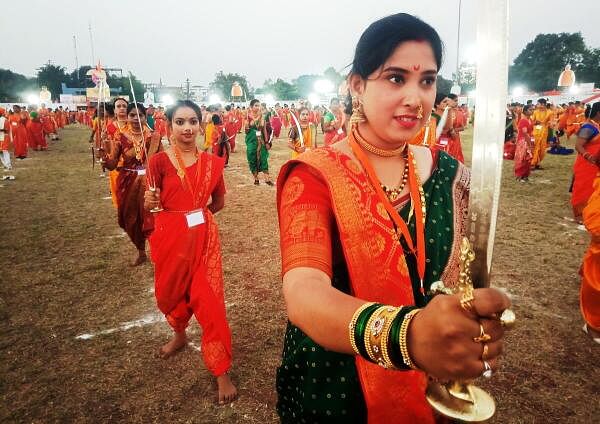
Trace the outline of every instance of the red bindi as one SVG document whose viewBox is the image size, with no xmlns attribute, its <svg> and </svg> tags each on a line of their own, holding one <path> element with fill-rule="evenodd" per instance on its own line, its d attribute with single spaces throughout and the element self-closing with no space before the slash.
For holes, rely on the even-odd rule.
<svg viewBox="0 0 600 424">
<path fill-rule="evenodd" d="M 415 71 L 419 71 L 421 67 L 421 65 L 413 65 L 413 70 Z"/>
</svg>

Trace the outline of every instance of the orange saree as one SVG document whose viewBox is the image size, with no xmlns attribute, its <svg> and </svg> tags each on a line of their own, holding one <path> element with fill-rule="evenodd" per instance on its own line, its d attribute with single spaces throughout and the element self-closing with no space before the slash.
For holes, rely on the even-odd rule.
<svg viewBox="0 0 600 424">
<path fill-rule="evenodd" d="M 311 267 L 321 270 L 331 277 L 333 287 L 364 300 L 390 305 L 424 305 L 425 300 L 419 291 L 416 261 L 398 241 L 393 223 L 362 168 L 348 156 L 330 147 L 310 151 L 284 165 L 278 179 L 278 206 L 281 238 L 282 274 L 295 267 Z M 370 424 L 409 423 L 433 423 L 436 419 L 424 395 L 427 382 L 426 374 L 416 371 L 394 371 L 385 369 L 362 358 L 328 351 L 317 344 L 292 324 L 288 323 L 282 363 L 277 376 L 278 403 L 277 407 L 282 423 L 298 422 L 303 418 L 309 421 L 338 422 L 366 422 Z M 464 230 L 462 212 L 467 202 L 468 170 L 442 151 L 434 161 L 432 176 L 423 186 L 427 197 L 436 199 L 436 205 L 446 205 L 438 211 L 427 206 L 436 219 L 426 224 L 427 253 L 426 286 L 439 279 L 449 282 L 456 281 L 458 270 L 458 249 L 454 249 Z M 414 218 L 408 218 L 410 205 L 401 199 L 395 206 L 408 223 Z"/>
<path fill-rule="evenodd" d="M 571 203 L 575 219 L 580 220 L 584 208 L 593 192 L 593 185 L 594 179 L 599 169 L 598 165 L 593 164 L 587 160 L 580 154 L 578 154 L 574 164 L 573 171 L 574 176 L 571 200 Z M 589 140 L 584 145 L 585 151 L 595 157 L 600 156 L 600 128 L 593 122 L 589 121 L 583 125 L 579 132 L 579 136 Z"/>
<path fill-rule="evenodd" d="M 590 233 L 592 237 L 590 245 L 584 257 L 581 269 L 582 282 L 580 293 L 580 306 L 583 317 L 588 325 L 596 331 L 600 331 L 600 173 L 598 173 L 594 183 L 594 191 L 587 205 L 583 211 L 583 218 L 585 226 Z"/>
</svg>

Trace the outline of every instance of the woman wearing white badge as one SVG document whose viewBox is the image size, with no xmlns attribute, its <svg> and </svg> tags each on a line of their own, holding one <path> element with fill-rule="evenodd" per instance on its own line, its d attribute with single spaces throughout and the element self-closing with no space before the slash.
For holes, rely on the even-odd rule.
<svg viewBox="0 0 600 424">
<path fill-rule="evenodd" d="M 191 101 L 179 101 L 166 113 L 172 141 L 171 148 L 152 157 L 148 168 L 156 190 L 145 192 L 145 207 L 147 211 L 161 206 L 163 210 L 155 215 L 155 229 L 149 240 L 151 248 L 151 258 L 155 266 L 155 293 L 157 304 L 175 333 L 174 338 L 160 349 L 160 356 L 166 359 L 187 345 L 186 328 L 193 314 L 202 328 L 201 352 L 204 363 L 211 373 L 217 378 L 219 403 L 228 403 L 236 397 L 237 391 L 227 373 L 231 367 L 231 334 L 227 321 L 224 301 L 221 253 L 217 224 L 212 215 L 224 207 L 225 187 L 223 177 L 224 160 L 216 155 L 199 151 L 194 141 L 200 130 L 201 114 L 199 107 Z"/>
</svg>

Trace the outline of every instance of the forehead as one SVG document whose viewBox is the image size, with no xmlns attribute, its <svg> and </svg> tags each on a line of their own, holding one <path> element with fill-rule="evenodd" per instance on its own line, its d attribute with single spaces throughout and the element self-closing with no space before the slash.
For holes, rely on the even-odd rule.
<svg viewBox="0 0 600 424">
<path fill-rule="evenodd" d="M 387 67 L 399 67 L 407 70 L 412 71 L 414 66 L 419 66 L 419 71 L 437 70 L 437 65 L 432 47 L 427 41 L 407 41 L 398 45 L 383 65 L 383 70 Z"/>
<path fill-rule="evenodd" d="M 196 119 L 198 118 L 196 113 L 192 108 L 188 107 L 180 107 L 174 112 L 173 119 Z"/>
</svg>

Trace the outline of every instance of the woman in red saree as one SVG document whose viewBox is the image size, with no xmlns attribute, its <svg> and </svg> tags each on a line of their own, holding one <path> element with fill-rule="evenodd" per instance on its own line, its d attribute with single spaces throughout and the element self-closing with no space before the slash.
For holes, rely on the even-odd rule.
<svg viewBox="0 0 600 424">
<path fill-rule="evenodd" d="M 323 116 L 323 121 L 324 145 L 329 146 L 345 138 L 346 137 L 345 128 L 344 116 L 339 99 L 333 98 L 330 102 L 330 108 Z"/>
<path fill-rule="evenodd" d="M 8 116 L 8 120 L 10 127 L 10 136 L 12 140 L 14 148 L 14 156 L 18 159 L 24 159 L 28 156 L 29 137 L 27 129 L 28 115 L 26 111 L 22 111 L 18 105 L 13 105 L 13 113 Z"/>
<path fill-rule="evenodd" d="M 523 110 L 517 126 L 518 131 L 514 161 L 514 173 L 517 180 L 522 181 L 527 181 L 531 171 L 531 160 L 532 156 L 533 140 L 532 136 L 533 132 L 533 124 L 530 118 L 532 111 L 531 106 L 525 106 Z"/>
<path fill-rule="evenodd" d="M 227 321 L 224 301 L 221 253 L 217 224 L 212 215 L 223 208 L 225 191 L 223 175 L 224 160 L 213 154 L 198 151 L 195 139 L 200 130 L 201 112 L 197 105 L 190 101 L 179 101 L 166 112 L 172 139 L 171 147 L 150 159 L 150 171 L 155 181 L 156 191 L 147 191 L 145 195 L 147 211 L 160 205 L 164 209 L 156 215 L 155 230 L 150 238 L 151 254 L 155 267 L 155 294 L 158 306 L 175 332 L 173 339 L 161 348 L 160 353 L 163 358 L 168 358 L 187 344 L 186 328 L 191 317 L 195 316 L 203 330 L 201 351 L 205 365 L 216 378 L 218 386 L 218 399 L 221 404 L 232 401 L 237 396 L 237 391 L 227 373 L 231 367 L 232 350 L 231 343 L 231 334 Z"/>
<path fill-rule="evenodd" d="M 125 131 L 127 124 L 127 113 L 128 101 L 123 98 L 116 98 L 113 102 L 113 108 L 114 118 L 106 125 L 106 139 L 102 144 L 112 144 L 121 138 L 121 134 Z M 119 173 L 118 169 L 115 169 L 109 172 L 109 187 L 112 199 L 113 206 L 118 208 L 117 189 L 117 181 Z"/>
<path fill-rule="evenodd" d="M 427 147 L 408 145 L 430 116 L 436 92 L 436 77 L 442 61 L 442 45 L 436 30 L 412 15 L 396 14 L 372 23 L 359 39 L 348 81 L 353 107 L 349 137 L 329 147 L 313 149 L 284 164 L 278 179 L 278 206 L 281 240 L 283 291 L 289 319 L 285 337 L 282 363 L 277 373 L 278 411 L 282 423 L 315 422 L 367 423 L 372 424 L 434 423 L 437 419 L 425 398 L 427 375 L 443 380 L 468 380 L 482 375 L 490 377 L 502 350 L 503 329 L 496 315 L 510 305 L 507 297 L 496 289 L 474 289 L 473 307 L 461 306 L 459 295 L 439 295 L 433 298 L 427 293 L 433 281 L 443 280 L 448 287 L 457 284 L 459 247 L 464 232 L 469 182 L 469 169 L 443 151 L 434 156 Z M 487 341 L 473 340 L 483 332 Z"/>
<path fill-rule="evenodd" d="M 593 191 L 593 182 L 596 175 L 600 168 L 600 102 L 596 102 L 592 106 L 588 114 L 588 120 L 583 124 L 579 130 L 575 148 L 578 154 L 573 167 L 574 178 L 572 190 L 571 203 L 573 210 L 574 218 L 581 223 L 583 209 L 586 205 Z"/>
<path fill-rule="evenodd" d="M 146 186 L 146 171 L 147 155 L 150 157 L 162 149 L 160 135 L 152 133 L 145 120 L 145 107 L 141 104 L 129 104 L 127 108 L 128 124 L 127 128 L 120 134 L 120 138 L 106 148 L 106 152 L 103 152 L 103 165 L 110 170 L 118 169 L 117 185 L 118 221 L 119 225 L 127 234 L 138 251 L 138 255 L 132 266 L 139 266 L 147 260 L 145 249 L 145 241 L 152 231 L 154 226 L 152 215 L 144 209 L 144 193 Z"/>
</svg>

